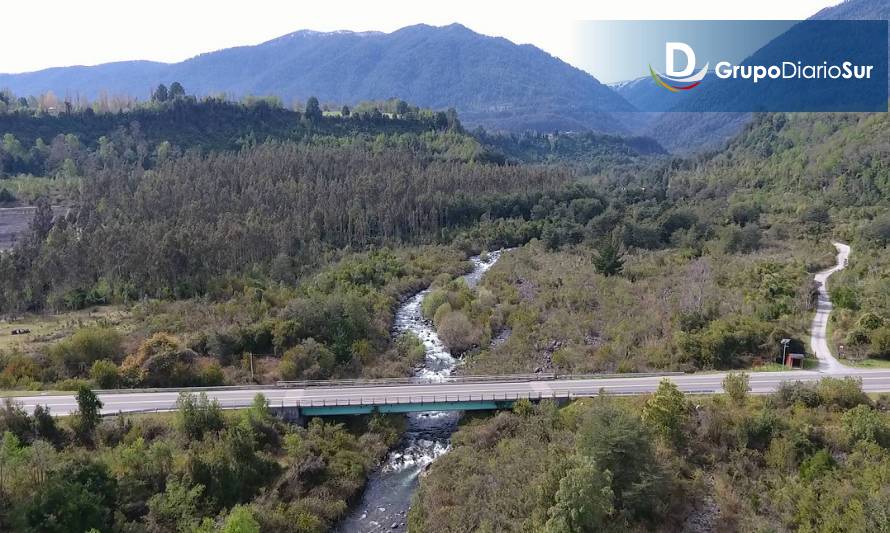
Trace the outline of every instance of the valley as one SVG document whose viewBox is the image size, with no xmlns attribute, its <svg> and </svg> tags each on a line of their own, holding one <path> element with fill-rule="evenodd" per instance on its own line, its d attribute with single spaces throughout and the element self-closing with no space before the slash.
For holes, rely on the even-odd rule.
<svg viewBox="0 0 890 533">
<path fill-rule="evenodd" d="M 679 106 L 649 78 L 609 86 L 539 47 L 481 34 L 462 25 L 417 24 L 383 32 L 302 30 L 256 44 L 204 53 L 181 62 L 129 61 L 0 75 L 0 531 L 77 533 L 440 532 L 852 532 L 888 530 L 890 498 L 890 120 L 887 113 L 700 113 L 696 106 L 717 94 L 706 88 Z M 813 15 L 817 20 L 888 18 L 885 1 L 849 0 Z M 781 37 L 756 53 L 781 53 Z M 657 112 L 636 112 L 656 100 Z"/>
</svg>

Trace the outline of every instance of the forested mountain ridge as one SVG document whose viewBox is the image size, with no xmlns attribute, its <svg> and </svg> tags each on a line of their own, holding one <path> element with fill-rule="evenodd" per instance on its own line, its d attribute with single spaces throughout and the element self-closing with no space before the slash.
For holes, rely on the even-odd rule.
<svg viewBox="0 0 890 533">
<path fill-rule="evenodd" d="M 27 95 L 52 91 L 57 95 L 79 95 L 94 99 L 102 91 L 146 98 L 156 85 L 176 78 L 200 95 L 226 93 L 239 97 L 251 94 L 274 94 L 288 103 L 315 95 L 323 101 L 353 104 L 359 101 L 397 97 L 432 109 L 456 108 L 470 125 L 482 125 L 489 129 L 560 131 L 595 130 L 613 132 L 627 131 L 610 113 L 633 110 L 632 106 L 590 75 L 530 45 L 517 45 L 505 39 L 480 35 L 458 24 L 441 27 L 414 25 L 388 34 L 375 33 L 299 31 L 255 46 L 244 46 L 203 54 L 180 63 L 125 62 L 91 67 L 58 68 L 26 74 L 0 75 L 0 86 Z"/>
<path fill-rule="evenodd" d="M 400 148 L 435 159 L 487 162 L 502 164 L 537 163 L 547 164 L 570 163 L 588 172 L 666 154 L 653 139 L 582 132 L 544 135 L 530 132 L 519 134 L 490 133 L 481 128 L 466 132 L 453 109 L 446 112 L 418 108 L 398 99 L 360 103 L 350 110 L 349 106 L 319 105 L 313 96 L 307 109 L 297 111 L 284 108 L 276 97 L 250 97 L 238 102 L 212 97 L 200 98 L 184 95 L 148 102 L 120 101 L 116 112 L 106 101 L 79 101 L 66 110 L 56 101 L 19 98 L 8 92 L 0 92 L 0 178 L 24 175 L 71 178 L 89 174 L 103 152 L 117 151 L 146 166 L 189 150 L 203 153 L 238 150 L 271 140 L 318 145 L 362 145 L 376 150 Z M 1 198 L 0 203 L 10 203 L 10 198 Z M 167 91 L 163 84 L 155 92 Z"/>
</svg>

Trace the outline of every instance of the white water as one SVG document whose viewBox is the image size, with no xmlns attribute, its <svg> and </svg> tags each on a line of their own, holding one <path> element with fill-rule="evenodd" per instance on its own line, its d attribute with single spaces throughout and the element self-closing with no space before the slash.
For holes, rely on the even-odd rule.
<svg viewBox="0 0 890 533">
<path fill-rule="evenodd" d="M 450 449 L 450 437 L 457 425 L 460 416 L 460 412 L 423 412 L 409 414 L 406 432 L 399 446 L 390 453 L 380 470 L 371 476 L 359 506 L 339 525 L 338 530 L 343 533 L 361 532 L 404 531 L 406 527 L 406 515 L 421 472 L 437 458 Z M 414 333 L 425 345 L 425 364 L 415 372 L 415 377 L 429 381 L 441 381 L 448 377 L 460 362 L 448 352 L 431 323 L 422 316 L 421 303 L 431 289 L 426 289 L 406 301 L 396 312 L 393 333 L 395 337 L 407 332 Z M 471 288 L 477 285 L 486 271 L 498 261 L 502 251 L 496 251 L 484 256 L 472 256 L 473 270 L 463 278 Z"/>
</svg>

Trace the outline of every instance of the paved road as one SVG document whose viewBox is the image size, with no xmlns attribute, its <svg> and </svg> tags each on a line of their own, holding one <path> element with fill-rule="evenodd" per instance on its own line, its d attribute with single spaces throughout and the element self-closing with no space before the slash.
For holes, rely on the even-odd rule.
<svg viewBox="0 0 890 533">
<path fill-rule="evenodd" d="M 207 394 L 226 408 L 246 407 L 258 392 L 264 394 L 273 406 L 307 406 L 398 403 L 416 403 L 510 399 L 521 397 L 578 397 L 596 395 L 600 390 L 615 394 L 642 394 L 654 391 L 663 376 L 629 376 L 576 379 L 473 382 L 332 386 L 318 386 L 298 388 L 207 389 Z M 842 365 L 832 356 L 826 338 L 826 326 L 831 306 L 824 283 L 832 273 L 845 268 L 850 248 L 842 243 L 834 243 L 838 251 L 836 266 L 817 274 L 815 278 L 820 285 L 818 304 L 811 332 L 813 349 L 820 361 L 819 371 L 797 371 L 766 373 L 751 373 L 750 384 L 753 393 L 767 393 L 773 391 L 784 381 L 814 381 L 826 376 L 853 376 L 862 380 L 863 389 L 867 392 L 890 392 L 890 370 L 853 369 Z M 99 394 L 104 406 L 103 413 L 161 411 L 174 409 L 179 392 L 112 392 Z M 703 394 L 722 392 L 722 383 L 725 373 L 701 373 L 669 376 L 684 392 Z M 60 395 L 37 395 L 17 398 L 29 411 L 39 404 L 48 406 L 55 415 L 65 415 L 77 410 L 73 395 Z"/>
<path fill-rule="evenodd" d="M 278 388 L 265 388 L 234 390 L 208 390 L 208 396 L 219 401 L 225 409 L 248 406 L 256 393 L 263 393 L 273 406 L 320 405 L 449 401 L 461 401 L 487 399 L 513 399 L 517 397 L 575 397 L 595 395 L 601 390 L 616 394 L 640 394 L 654 391 L 662 377 L 653 376 L 637 377 L 630 376 L 592 379 L 481 383 L 410 384 L 381 386 L 315 387 L 294 389 Z M 101 393 L 105 413 L 149 411 L 174 409 L 178 392 L 145 392 L 123 393 Z M 766 393 L 775 390 L 781 382 L 790 380 L 813 381 L 823 378 L 825 373 L 808 371 L 750 373 L 750 385 L 753 393 Z M 682 390 L 691 393 L 722 393 L 722 383 L 725 373 L 701 373 L 669 376 Z M 77 408 L 73 395 L 39 395 L 16 398 L 30 411 L 38 404 L 48 406 L 55 415 L 68 415 Z M 866 392 L 890 392 L 890 371 L 846 370 L 835 375 L 851 375 L 861 378 Z"/>
<path fill-rule="evenodd" d="M 832 355 L 827 338 L 827 327 L 829 316 L 833 307 L 827 291 L 827 281 L 830 276 L 846 267 L 850 251 L 850 246 L 834 241 L 834 245 L 838 252 L 836 265 L 815 275 L 815 281 L 818 285 L 818 296 L 816 312 L 811 327 L 811 347 L 819 362 L 819 371 L 827 373 L 836 373 L 843 372 L 846 368 Z"/>
</svg>

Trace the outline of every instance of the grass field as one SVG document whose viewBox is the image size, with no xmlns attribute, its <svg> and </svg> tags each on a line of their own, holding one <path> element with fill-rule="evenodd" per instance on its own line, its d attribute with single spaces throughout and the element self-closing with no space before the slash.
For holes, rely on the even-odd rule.
<svg viewBox="0 0 890 533">
<path fill-rule="evenodd" d="M 867 368 L 886 369 L 890 369 L 890 360 L 874 359 L 866 359 L 859 361 L 841 360 L 842 363 L 849 366 L 857 368 Z"/>
<path fill-rule="evenodd" d="M 782 372 L 791 370 L 787 366 L 777 363 L 769 363 L 762 365 L 751 368 L 752 372 Z M 814 370 L 818 368 L 818 361 L 813 358 L 806 358 L 803 363 L 803 370 Z"/>
<path fill-rule="evenodd" d="M 0 351 L 4 351 L 18 349 L 26 353 L 32 353 L 37 351 L 42 347 L 66 337 L 81 327 L 103 324 L 115 326 L 119 328 L 126 328 L 130 313 L 125 308 L 118 306 L 100 306 L 88 309 L 55 315 L 25 315 L 12 319 L 0 320 Z M 13 329 L 29 329 L 30 333 L 22 335 L 11 335 Z"/>
</svg>

